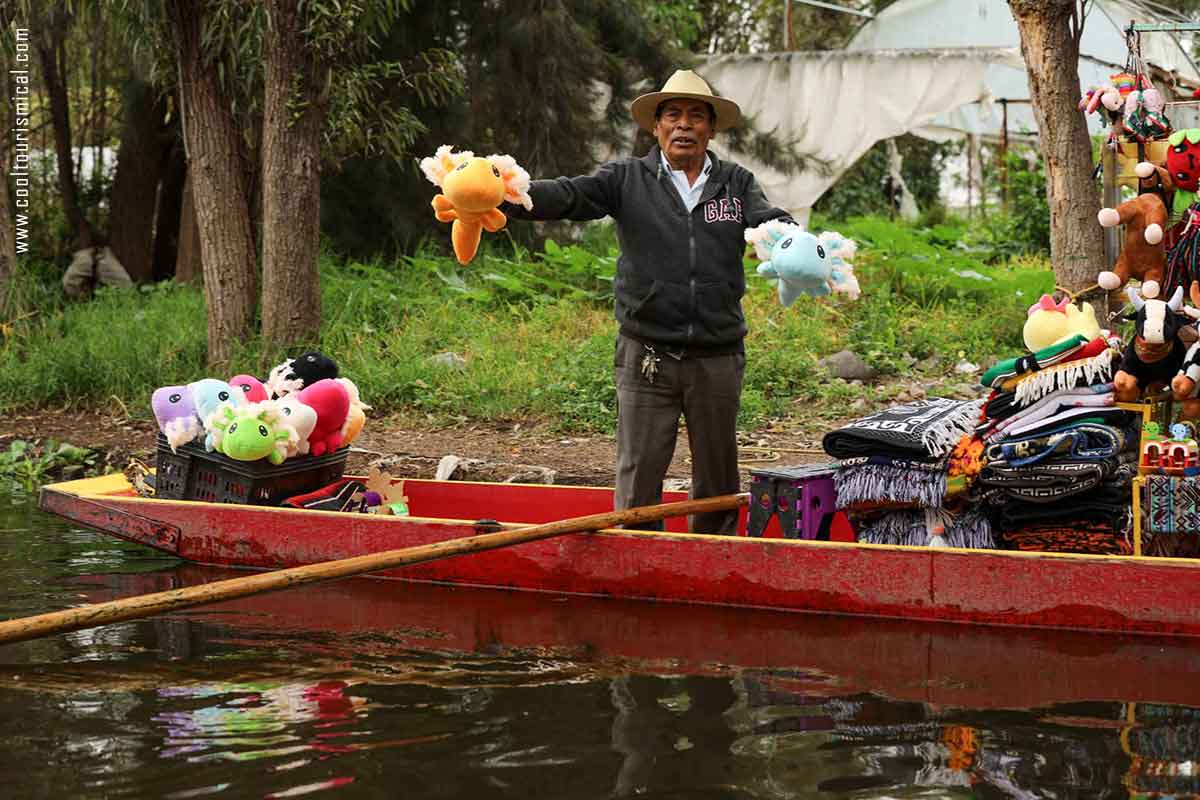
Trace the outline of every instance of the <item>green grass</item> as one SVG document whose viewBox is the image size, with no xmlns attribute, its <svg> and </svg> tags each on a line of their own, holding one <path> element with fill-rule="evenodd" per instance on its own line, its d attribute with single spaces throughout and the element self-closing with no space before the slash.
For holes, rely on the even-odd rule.
<svg viewBox="0 0 1200 800">
<path fill-rule="evenodd" d="M 395 263 L 359 263 L 324 254 L 321 263 L 324 311 L 321 346 L 358 385 L 374 416 L 393 411 L 436 419 L 545 419 L 566 430 L 609 430 L 614 425 L 612 280 L 617 252 L 612 232 L 592 227 L 582 245 L 548 245 L 543 253 L 529 254 L 498 236 L 470 267 L 460 268 L 453 260 L 421 252 Z M 989 267 L 962 244 L 964 229 L 960 223 L 915 229 L 872 217 L 830 225 L 861 245 L 855 265 L 864 294 L 860 300 L 802 298 L 789 308 L 780 307 L 773 286 L 754 275 L 755 261 L 746 259 L 748 291 L 744 304 L 750 328 L 742 424 L 788 415 L 799 403 L 839 411 L 864 389 L 825 377 L 815 366 L 819 358 L 848 347 L 886 374 L 904 373 L 914 363 L 936 355 L 951 366 L 960 356 L 976 362 L 1018 353 L 1025 308 L 1054 285 L 1048 265 L 1040 259 Z M 41 314 L 18 321 L 0 344 L 0 410 L 45 407 L 122 406 L 132 414 L 149 415 L 148 398 L 155 387 L 205 377 L 205 318 L 202 290 L 169 283 L 133 291 L 101 291 L 91 302 L 64 304 L 47 301 Z M 234 356 L 235 370 L 263 375 L 280 357 L 250 340 Z M 465 368 L 439 366 L 430 357 L 448 351 L 465 358 Z"/>
</svg>

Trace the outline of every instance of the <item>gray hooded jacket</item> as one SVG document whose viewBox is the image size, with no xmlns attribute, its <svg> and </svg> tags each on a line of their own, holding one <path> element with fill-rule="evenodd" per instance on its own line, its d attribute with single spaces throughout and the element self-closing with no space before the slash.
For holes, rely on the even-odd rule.
<svg viewBox="0 0 1200 800">
<path fill-rule="evenodd" d="M 747 329 L 740 301 L 746 288 L 743 264 L 744 230 L 776 217 L 792 222 L 786 211 L 769 205 L 752 172 L 734 163 L 722 161 L 709 150 L 712 167 L 699 202 L 689 214 L 663 165 L 659 147 L 655 145 L 644 158 L 632 157 L 603 164 L 592 175 L 531 182 L 532 211 L 506 203 L 501 208 L 506 214 L 519 219 L 585 221 L 610 216 L 615 220 L 621 250 L 614 287 L 616 318 L 623 334 L 645 343 L 697 356 L 740 352 Z"/>
</svg>

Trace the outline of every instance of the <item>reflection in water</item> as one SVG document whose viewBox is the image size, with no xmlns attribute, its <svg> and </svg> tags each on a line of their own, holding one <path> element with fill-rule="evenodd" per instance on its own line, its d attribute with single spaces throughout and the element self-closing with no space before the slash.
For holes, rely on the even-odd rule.
<svg viewBox="0 0 1200 800">
<path fill-rule="evenodd" d="M 205 704 L 189 703 L 190 708 L 162 712 L 151 718 L 164 727 L 164 747 L 159 751 L 163 757 L 185 757 L 189 762 L 213 758 L 248 760 L 305 752 L 347 752 L 357 748 L 352 744 L 337 744 L 337 725 L 349 722 L 356 708 L 365 706 L 363 699 L 345 695 L 349 685 L 343 681 L 324 681 L 313 685 L 289 684 L 280 685 L 223 683 L 158 689 L 161 698 L 209 702 Z"/>
<path fill-rule="evenodd" d="M 1200 757 L 1200 654 L 1192 641 L 922 625 L 483 591 L 361 580 L 305 588 L 0 649 L 0 797 L 292 797 L 304 795 L 563 798 L 1182 797 L 1196 795 Z M 35 515 L 8 521 L 0 510 L 0 569 L 10 590 L 0 595 L 0 615 L 8 617 L 227 577 L 229 572 L 190 566 Z"/>
</svg>

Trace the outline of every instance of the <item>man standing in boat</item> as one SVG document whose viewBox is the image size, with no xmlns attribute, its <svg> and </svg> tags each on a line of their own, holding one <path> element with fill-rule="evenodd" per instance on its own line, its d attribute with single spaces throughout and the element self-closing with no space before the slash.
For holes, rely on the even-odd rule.
<svg viewBox="0 0 1200 800">
<path fill-rule="evenodd" d="M 658 141 L 644 158 L 631 157 L 602 164 L 592 175 L 531 182 L 532 211 L 507 203 L 501 210 L 516 219 L 587 221 L 609 216 L 615 219 L 621 250 L 614 287 L 616 318 L 619 324 L 614 373 L 618 400 L 616 510 L 661 502 L 663 480 L 673 457 L 680 415 L 685 417 L 692 460 L 692 498 L 701 498 L 739 491 L 736 426 L 745 361 L 743 340 L 748 330 L 742 310 L 744 230 L 775 218 L 792 221 L 784 210 L 769 205 L 752 172 L 707 150 L 712 134 L 739 124 L 739 105 L 713 94 L 708 84 L 693 71 L 677 70 L 660 91 L 638 96 L 630 106 L 634 121 Z M 694 515 L 690 524 L 693 532 L 735 534 L 737 511 Z"/>
</svg>

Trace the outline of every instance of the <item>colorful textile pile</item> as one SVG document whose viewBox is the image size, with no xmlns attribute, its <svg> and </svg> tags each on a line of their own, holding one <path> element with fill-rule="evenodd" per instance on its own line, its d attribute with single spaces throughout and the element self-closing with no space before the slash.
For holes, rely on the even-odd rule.
<svg viewBox="0 0 1200 800">
<path fill-rule="evenodd" d="M 980 451 L 966 447 L 983 402 L 936 398 L 895 406 L 856 420 L 826 435 L 823 442 L 826 452 L 842 460 L 834 477 L 838 508 L 852 513 L 862 542 L 970 547 L 993 547 L 990 526 L 979 514 L 959 516 L 945 506 L 950 488 L 951 463 L 955 464 L 960 477 Z"/>
<path fill-rule="evenodd" d="M 993 389 L 975 433 L 986 445 L 983 467 L 970 495 L 985 508 L 1001 542 L 1016 549 L 1095 553 L 1123 553 L 1131 550 L 1129 497 L 1136 466 L 1137 429 L 1134 415 L 1116 407 L 1111 380 L 1118 352 L 1104 336 L 1089 340 L 1080 335 L 1051 347 L 999 364 L 985 374 L 981 382 Z"/>
</svg>

